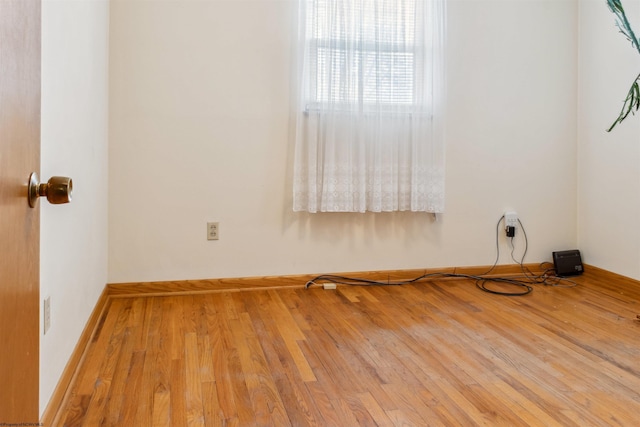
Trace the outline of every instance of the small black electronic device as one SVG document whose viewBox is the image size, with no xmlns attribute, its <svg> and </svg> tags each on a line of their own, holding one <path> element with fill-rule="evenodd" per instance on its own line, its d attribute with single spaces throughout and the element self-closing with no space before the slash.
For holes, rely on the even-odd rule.
<svg viewBox="0 0 640 427">
<path fill-rule="evenodd" d="M 553 257 L 553 261 L 556 273 L 559 276 L 570 276 L 582 274 L 584 270 L 579 250 L 567 250 L 565 251 L 557 251 L 552 253 Z"/>
</svg>

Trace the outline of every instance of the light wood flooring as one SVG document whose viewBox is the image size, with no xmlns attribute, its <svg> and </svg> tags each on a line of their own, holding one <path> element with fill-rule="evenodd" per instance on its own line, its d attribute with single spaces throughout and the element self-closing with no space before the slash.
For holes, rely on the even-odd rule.
<svg viewBox="0 0 640 427">
<path fill-rule="evenodd" d="M 640 323 L 635 316 L 640 313 L 640 284 L 593 269 L 578 279 L 579 286 L 570 289 L 538 285 L 530 296 L 504 297 L 481 292 L 468 280 L 440 280 L 399 287 L 340 287 L 336 290 L 290 288 L 236 292 L 228 291 L 195 295 L 111 298 L 68 399 L 58 418 L 60 426 L 449 426 L 495 425 L 514 426 L 640 426 Z"/>
</svg>

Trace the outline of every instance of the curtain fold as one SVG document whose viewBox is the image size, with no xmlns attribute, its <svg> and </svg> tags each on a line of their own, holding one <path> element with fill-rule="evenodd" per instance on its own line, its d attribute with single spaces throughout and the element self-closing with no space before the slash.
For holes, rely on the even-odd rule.
<svg viewBox="0 0 640 427">
<path fill-rule="evenodd" d="M 444 140 L 443 136 L 445 0 L 300 0 L 298 41 L 296 127 L 293 186 L 295 211 L 324 212 L 407 211 L 444 212 Z"/>
</svg>

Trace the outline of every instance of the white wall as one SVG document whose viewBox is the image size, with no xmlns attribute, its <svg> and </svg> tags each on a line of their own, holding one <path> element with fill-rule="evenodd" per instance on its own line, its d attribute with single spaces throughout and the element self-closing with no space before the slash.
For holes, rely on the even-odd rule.
<svg viewBox="0 0 640 427">
<path fill-rule="evenodd" d="M 41 177 L 45 180 L 54 175 L 69 175 L 74 181 L 74 198 L 70 204 L 53 206 L 41 201 L 41 298 L 51 297 L 51 328 L 46 335 L 41 335 L 40 358 L 40 408 L 44 411 L 52 393 L 107 280 L 107 178 L 108 100 L 108 30 L 109 8 L 107 0 L 44 0 L 42 14 L 42 154 Z"/>
<path fill-rule="evenodd" d="M 640 280 L 640 228 L 637 221 L 640 216 L 640 117 L 630 116 L 610 133 L 605 132 L 618 115 L 631 84 L 640 71 L 640 55 L 616 28 L 614 16 L 608 9 L 604 1 L 580 0 L 579 121 L 579 245 L 591 264 Z M 623 3 L 636 34 L 640 34 L 640 0 L 624 0 Z"/>
<path fill-rule="evenodd" d="M 449 2 L 449 31 L 446 213 L 436 223 L 427 214 L 293 214 L 291 206 L 291 144 L 289 136 L 290 61 L 294 0 L 112 1 L 111 7 L 109 215 L 109 282 L 123 282 L 492 264 L 495 256 L 495 223 L 506 209 L 517 210 L 530 238 L 528 262 L 550 261 L 551 251 L 576 247 L 576 176 L 577 2 L 573 0 L 453 0 Z M 205 222 L 220 221 L 220 241 L 206 241 Z M 502 231 L 503 263 L 510 263 Z"/>
</svg>

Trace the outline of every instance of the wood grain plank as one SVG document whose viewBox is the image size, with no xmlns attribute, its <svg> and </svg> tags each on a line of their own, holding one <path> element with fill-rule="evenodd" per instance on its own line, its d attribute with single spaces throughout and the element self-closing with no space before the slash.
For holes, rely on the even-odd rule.
<svg viewBox="0 0 640 427">
<path fill-rule="evenodd" d="M 240 320 L 246 341 L 249 358 L 248 362 L 251 364 L 251 370 L 257 378 L 258 392 L 261 396 L 261 403 L 264 407 L 265 414 L 269 419 L 269 423 L 275 426 L 287 426 L 289 422 L 284 405 L 278 393 L 265 356 L 259 341 L 259 338 L 254 328 L 249 313 L 245 312 L 240 314 Z"/>
<path fill-rule="evenodd" d="M 170 402 L 171 410 L 171 427 L 182 427 L 187 426 L 187 414 L 188 396 L 187 394 L 185 360 L 181 358 L 171 360 L 171 378 L 170 376 L 171 386 Z"/>
<path fill-rule="evenodd" d="M 145 310 L 140 327 L 143 330 L 144 338 L 141 343 L 144 347 L 145 357 L 140 379 L 141 384 L 138 393 L 135 397 L 136 408 L 134 421 L 134 425 L 151 425 L 153 420 L 154 400 L 157 389 L 157 383 L 156 378 L 158 374 L 158 369 L 162 369 L 157 361 L 163 359 L 158 357 L 158 353 L 162 351 L 162 347 L 160 344 L 162 340 L 161 326 L 164 313 L 162 300 L 157 298 L 150 298 L 145 306 Z"/>
<path fill-rule="evenodd" d="M 107 425 L 117 425 L 119 420 L 121 410 L 123 403 L 125 386 L 128 378 L 131 365 L 131 360 L 133 356 L 134 342 L 132 336 L 131 327 L 126 327 L 119 359 L 113 375 L 112 387 L 109 391 L 109 397 L 105 408 Z"/>
<path fill-rule="evenodd" d="M 186 390 L 185 391 L 187 399 L 187 426 L 204 426 L 204 409 L 202 401 L 202 393 L 201 382 L 199 374 L 200 367 L 197 334 L 194 332 L 190 332 L 185 335 L 185 346 L 184 350 Z"/>
<path fill-rule="evenodd" d="M 171 426 L 171 392 L 172 388 L 171 377 L 171 371 L 173 350 L 172 346 L 173 342 L 172 336 L 174 323 L 172 319 L 176 302 L 172 296 L 167 298 L 157 299 L 155 302 L 160 314 L 160 324 L 157 326 L 158 330 L 154 334 L 155 338 L 149 343 L 154 347 L 147 350 L 148 354 L 153 357 L 154 363 L 152 374 L 153 384 L 149 386 L 153 389 L 152 419 L 154 426 Z"/>
<path fill-rule="evenodd" d="M 249 393 L 244 378 L 236 344 L 231 327 L 231 322 L 238 319 L 238 314 L 230 293 L 222 293 L 219 298 L 214 298 L 212 302 L 218 315 L 218 322 L 219 332 L 222 336 L 223 350 L 221 357 L 214 366 L 222 373 L 217 376 L 218 394 L 219 398 L 224 399 L 220 402 L 225 414 L 226 419 L 235 419 L 241 424 L 250 423 L 253 417 Z"/>
<path fill-rule="evenodd" d="M 316 383 L 311 382 L 303 383 L 293 360 L 287 357 L 289 353 L 276 325 L 272 320 L 267 311 L 263 309 L 270 299 L 266 292 L 255 292 L 248 298 L 247 306 L 252 314 L 252 323 L 256 332 L 256 336 L 260 337 L 260 344 L 270 371 L 273 382 L 287 412 L 291 425 L 323 426 L 321 411 L 318 402 L 313 399 L 309 386 Z"/>
<path fill-rule="evenodd" d="M 369 413 L 376 424 L 381 427 L 390 427 L 394 425 L 392 421 L 382 407 L 378 403 L 371 393 L 366 392 L 358 394 L 358 397 L 363 405 Z"/>
<path fill-rule="evenodd" d="M 122 310 L 119 312 L 110 337 L 108 339 L 108 344 L 102 357 L 97 377 L 93 385 L 93 389 L 92 398 L 87 409 L 83 423 L 90 425 L 97 425 L 101 423 L 104 417 L 105 409 L 112 393 L 111 386 L 118 362 L 122 355 L 122 347 L 126 348 L 125 342 L 128 335 L 127 330 L 128 319 L 130 315 L 131 301 L 127 301 L 123 306 Z"/>
<path fill-rule="evenodd" d="M 237 419 L 237 413 L 232 384 L 232 377 L 230 373 L 227 361 L 233 342 L 227 321 L 222 310 L 222 301 L 209 295 L 206 298 L 207 303 L 213 308 L 217 315 L 215 318 L 209 320 L 209 326 L 212 351 L 212 363 L 214 371 L 216 391 L 216 395 L 218 399 L 219 415 L 219 420 Z"/>
<path fill-rule="evenodd" d="M 146 354 L 142 351 L 139 351 L 132 354 L 129 372 L 124 388 L 123 401 L 119 421 L 116 425 L 135 425 L 137 410 L 137 400 L 140 394 L 143 390 L 142 377 L 145 361 Z"/>
<path fill-rule="evenodd" d="M 316 377 L 305 356 L 298 345 L 298 341 L 306 340 L 303 332 L 298 328 L 297 324 L 275 291 L 268 291 L 271 301 L 268 307 L 270 316 L 275 319 L 275 323 L 298 370 L 303 381 L 308 382 L 316 381 Z"/>
<path fill-rule="evenodd" d="M 152 417 L 152 425 L 155 427 L 171 426 L 171 392 L 165 387 L 161 385 L 155 389 L 153 394 Z"/>
<path fill-rule="evenodd" d="M 208 382 L 203 382 L 202 385 L 203 405 L 205 420 L 205 427 L 221 427 L 227 424 L 219 404 L 219 399 L 216 386 L 215 381 L 210 381 Z"/>
<path fill-rule="evenodd" d="M 105 361 L 103 357 L 107 352 L 118 321 L 121 321 L 117 329 L 122 329 L 122 320 L 128 318 L 127 308 L 131 306 L 131 301 L 122 300 L 120 301 L 113 301 L 110 305 L 108 313 L 105 313 L 105 319 L 101 324 L 99 331 L 94 335 L 92 344 L 87 354 L 87 359 L 84 365 L 86 374 L 79 378 L 79 382 L 76 386 L 77 393 L 83 395 L 91 395 L 97 378 L 99 378 L 100 371 Z"/>
</svg>

